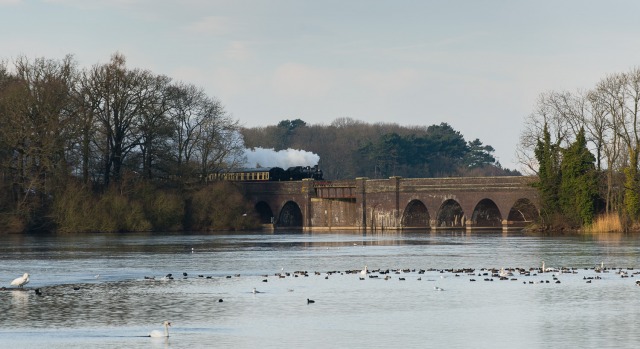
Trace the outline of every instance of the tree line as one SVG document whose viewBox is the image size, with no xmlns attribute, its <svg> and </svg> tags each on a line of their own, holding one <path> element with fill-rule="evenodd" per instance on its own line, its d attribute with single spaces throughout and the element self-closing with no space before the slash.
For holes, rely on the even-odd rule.
<svg viewBox="0 0 640 349">
<path fill-rule="evenodd" d="M 518 149 L 520 162 L 540 178 L 538 185 L 543 199 L 542 216 L 549 225 L 570 225 L 574 227 L 583 227 L 592 224 L 600 213 L 618 220 L 622 230 L 636 229 L 640 219 L 640 180 L 638 172 L 638 153 L 640 149 L 640 69 L 636 68 L 623 73 L 612 74 L 601 79 L 590 89 L 573 92 L 563 91 L 552 91 L 541 94 L 533 113 L 527 118 Z"/>
<path fill-rule="evenodd" d="M 368 124 L 348 118 L 335 119 L 330 125 L 309 125 L 300 119 L 284 120 L 277 125 L 246 129 L 228 114 L 219 100 L 206 94 L 202 88 L 142 69 L 128 67 L 122 54 L 114 53 L 108 62 L 81 69 L 71 55 L 58 59 L 18 57 L 14 62 L 0 61 L 0 231 L 106 231 L 215 229 L 248 227 L 257 224 L 246 212 L 252 211 L 234 187 L 224 183 L 209 185 L 202 183 L 208 174 L 232 170 L 244 162 L 244 152 L 246 147 L 263 147 L 278 150 L 292 148 L 314 152 L 320 156 L 320 165 L 327 179 L 351 179 L 357 177 L 384 178 L 391 176 L 418 177 L 520 174 L 502 167 L 493 156 L 494 149 L 478 140 L 466 141 L 462 135 L 446 123 L 428 126 L 401 126 L 391 123 Z"/>
<path fill-rule="evenodd" d="M 11 65 L 7 62 L 0 62 L 0 168 L 1 173 L 0 222 L 6 226 L 17 225 L 16 230 L 49 229 L 68 218 L 69 212 L 59 203 L 74 201 L 71 193 L 79 194 L 74 200 L 87 200 L 86 195 L 99 194 L 103 196 L 93 196 L 93 210 L 85 207 L 83 211 L 108 211 L 117 203 L 103 203 L 102 209 L 97 208 L 110 191 L 122 194 L 124 186 L 141 194 L 146 191 L 133 185 L 133 181 L 148 183 L 154 180 L 201 178 L 242 160 L 244 146 L 238 132 L 240 124 L 229 116 L 219 100 L 206 95 L 203 89 L 147 70 L 129 68 L 123 55 L 116 52 L 107 63 L 81 69 L 70 55 L 60 60 L 20 57 Z M 107 225 L 106 230 L 150 228 L 153 224 L 149 218 L 152 208 L 147 207 L 147 215 L 141 214 L 131 226 L 120 227 Z M 142 198 L 135 202 L 128 202 L 121 208 L 126 212 L 144 211 L 133 208 Z M 157 228 L 167 228 L 184 223 L 182 218 L 175 218 L 175 222 Z M 99 226 L 89 226 L 80 230 L 104 230 Z M 185 213 L 182 203 L 177 209 L 181 216 Z M 178 202 L 185 198 L 173 198 Z"/>
<path fill-rule="evenodd" d="M 283 120 L 276 125 L 240 129 L 246 146 L 252 148 L 259 147 L 280 150 L 291 148 L 302 149 L 318 154 L 320 158 L 320 166 L 326 179 L 350 179 L 358 177 L 379 178 L 387 178 L 391 176 L 414 177 L 420 178 L 429 177 L 505 175 L 521 175 L 516 171 L 503 168 L 493 155 L 494 149 L 491 145 L 484 145 L 478 138 L 467 142 L 461 134 L 446 123 L 428 126 L 403 126 L 393 123 L 382 123 L 370 124 L 349 118 L 339 118 L 328 124 L 309 125 L 301 119 Z"/>
</svg>

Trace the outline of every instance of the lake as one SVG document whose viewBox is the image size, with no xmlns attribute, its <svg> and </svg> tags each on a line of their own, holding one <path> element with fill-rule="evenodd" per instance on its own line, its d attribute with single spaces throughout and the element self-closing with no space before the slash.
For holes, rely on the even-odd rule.
<svg viewBox="0 0 640 349">
<path fill-rule="evenodd" d="M 257 348 L 636 348 L 640 342 L 640 288 L 635 284 L 640 278 L 640 236 L 616 234 L 554 236 L 525 233 L 432 231 L 395 233 L 358 233 L 354 232 L 306 233 L 292 232 L 267 233 L 156 234 L 0 235 L 0 285 L 9 288 L 10 281 L 28 271 L 30 278 L 25 290 L 0 290 L 0 342 L 3 348 Z M 171 321 L 170 338 L 143 338 L 153 330 L 161 330 L 164 319 Z M 540 272 L 543 260 L 549 272 Z M 366 266 L 369 272 L 365 275 L 359 272 Z"/>
</svg>

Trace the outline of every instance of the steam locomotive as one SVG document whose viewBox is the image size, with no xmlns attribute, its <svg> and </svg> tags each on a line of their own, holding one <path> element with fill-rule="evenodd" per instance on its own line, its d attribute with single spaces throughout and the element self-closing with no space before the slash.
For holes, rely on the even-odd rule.
<svg viewBox="0 0 640 349">
<path fill-rule="evenodd" d="M 309 178 L 316 180 L 323 180 L 323 175 L 322 170 L 318 169 L 318 164 L 314 166 L 302 166 L 290 167 L 285 170 L 279 167 L 259 168 L 240 169 L 221 174 L 216 176 L 225 180 L 234 181 L 296 181 Z"/>
</svg>

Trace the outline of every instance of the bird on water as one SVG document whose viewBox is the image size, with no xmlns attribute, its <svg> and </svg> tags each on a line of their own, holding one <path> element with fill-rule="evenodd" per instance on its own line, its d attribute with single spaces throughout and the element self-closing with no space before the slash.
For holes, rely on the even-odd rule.
<svg viewBox="0 0 640 349">
<path fill-rule="evenodd" d="M 169 332 L 168 328 L 171 326 L 171 322 L 165 320 L 162 324 L 163 324 L 164 328 L 164 332 L 158 330 L 154 330 L 150 332 L 149 337 L 157 338 L 168 337 L 169 337 Z"/>
<path fill-rule="evenodd" d="M 17 286 L 21 288 L 26 284 L 29 282 L 29 275 L 28 273 L 24 273 L 24 275 L 13 280 L 10 285 L 13 286 Z"/>
</svg>

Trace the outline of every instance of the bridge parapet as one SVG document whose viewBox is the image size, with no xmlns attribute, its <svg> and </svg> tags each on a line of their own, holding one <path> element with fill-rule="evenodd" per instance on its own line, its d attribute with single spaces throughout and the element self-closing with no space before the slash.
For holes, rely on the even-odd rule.
<svg viewBox="0 0 640 349">
<path fill-rule="evenodd" d="M 314 181 L 313 186 L 315 191 L 315 195 L 317 198 L 328 199 L 352 199 L 356 197 L 356 182 L 353 180 L 342 180 L 340 181 Z"/>
<path fill-rule="evenodd" d="M 535 177 L 515 176 L 502 176 L 498 177 L 458 177 L 436 178 L 419 178 L 401 179 L 402 186 L 407 190 L 485 190 L 508 189 L 516 189 L 521 190 L 525 188 L 529 188 L 535 180 Z"/>
</svg>

